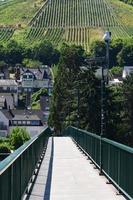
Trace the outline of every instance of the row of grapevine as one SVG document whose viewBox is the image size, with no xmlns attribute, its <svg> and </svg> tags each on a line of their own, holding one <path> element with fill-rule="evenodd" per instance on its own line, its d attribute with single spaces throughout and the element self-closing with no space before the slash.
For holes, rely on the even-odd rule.
<svg viewBox="0 0 133 200">
<path fill-rule="evenodd" d="M 48 40 L 55 44 L 58 44 L 61 40 L 63 36 L 64 32 L 64 29 L 54 28 L 53 29 L 49 28 L 48 29 L 44 28 L 33 28 L 35 27 L 31 28 L 27 38 L 29 40 Z"/>
<path fill-rule="evenodd" d="M 97 37 L 95 29 L 100 29 L 103 31 L 101 35 L 103 35 L 103 32 L 108 29 L 112 32 L 112 38 L 125 37 L 129 37 L 133 34 L 133 30 L 127 28 L 121 24 L 117 18 L 111 5 L 108 0 L 47 0 L 42 7 L 30 22 L 30 30 L 27 36 L 27 38 L 31 40 L 33 39 L 44 40 L 44 39 L 49 40 L 55 44 L 58 44 L 59 42 L 66 41 L 69 43 L 73 43 L 75 44 L 82 45 L 85 49 L 89 50 L 89 44 L 92 37 Z M 90 30 L 93 30 L 93 34 L 90 34 Z"/>
<path fill-rule="evenodd" d="M 118 23 L 114 16 L 110 10 L 107 3 L 105 1 L 101 0 L 82 0 L 84 1 L 78 0 L 56 0 L 52 1 L 52 0 L 45 4 L 45 5 L 37 15 L 35 19 L 31 21 L 30 25 L 36 27 L 44 27 L 51 28 L 56 27 L 60 28 L 67 27 L 88 27 L 92 26 L 93 27 L 110 26 L 114 26 L 118 25 Z"/>
<path fill-rule="evenodd" d="M 5 27 L 7 28 L 0 28 L 0 41 L 7 41 L 11 38 L 14 33 L 15 29 L 13 28 L 9 28 Z"/>
</svg>

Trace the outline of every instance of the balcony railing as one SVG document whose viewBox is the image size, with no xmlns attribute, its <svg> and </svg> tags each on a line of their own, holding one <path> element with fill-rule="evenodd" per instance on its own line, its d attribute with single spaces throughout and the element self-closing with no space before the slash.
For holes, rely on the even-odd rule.
<svg viewBox="0 0 133 200">
<path fill-rule="evenodd" d="M 23 196 L 34 173 L 35 174 L 36 172 L 35 168 L 36 169 L 40 160 L 42 153 L 44 154 L 44 149 L 47 142 L 48 137 L 50 136 L 51 132 L 49 128 L 46 128 L 40 135 L 36 136 L 27 142 L 13 153 L 4 160 L 0 162 L 0 200 L 18 200 L 22 199 Z"/>
<path fill-rule="evenodd" d="M 129 147 L 113 141 L 105 138 L 101 138 L 101 137 L 83 130 L 72 127 L 68 127 L 64 132 L 64 134 L 71 136 L 74 140 L 90 158 L 96 165 L 99 169 L 100 167 L 100 148 L 102 148 L 102 158 L 101 156 L 102 162 L 102 171 L 108 178 L 118 189 L 121 192 L 125 195 L 128 199 L 133 200 L 133 148 Z"/>
</svg>

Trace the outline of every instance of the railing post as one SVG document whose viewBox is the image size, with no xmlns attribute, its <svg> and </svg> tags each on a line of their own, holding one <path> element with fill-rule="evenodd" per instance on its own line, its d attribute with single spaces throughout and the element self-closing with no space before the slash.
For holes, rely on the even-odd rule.
<svg viewBox="0 0 133 200">
<path fill-rule="evenodd" d="M 11 166 L 11 170 L 10 179 L 11 177 L 10 184 L 10 200 L 13 200 L 13 163 Z"/>
<path fill-rule="evenodd" d="M 100 136 L 100 171 L 99 175 L 102 175 L 102 169 L 103 165 L 102 161 L 103 155 L 103 149 L 102 136 Z"/>
<path fill-rule="evenodd" d="M 119 148 L 118 150 L 118 167 L 117 171 L 118 175 L 118 185 L 120 185 L 120 171 L 121 157 L 121 152 Z M 118 188 L 118 193 L 121 193 L 119 189 Z"/>
</svg>

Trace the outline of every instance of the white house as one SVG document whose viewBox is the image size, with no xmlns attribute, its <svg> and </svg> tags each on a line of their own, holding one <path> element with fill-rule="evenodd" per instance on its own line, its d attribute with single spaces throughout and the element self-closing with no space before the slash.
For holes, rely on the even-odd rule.
<svg viewBox="0 0 133 200">
<path fill-rule="evenodd" d="M 133 66 L 124 66 L 123 72 L 122 75 L 123 80 L 124 79 L 132 73 L 133 73 Z"/>
<path fill-rule="evenodd" d="M 19 84 L 19 90 L 22 91 L 32 91 L 33 89 L 48 88 L 52 87 L 51 76 L 50 70 L 48 66 L 44 68 L 36 68 L 32 69 L 34 68 L 29 69 L 25 68 L 17 68 L 16 71 L 15 75 L 16 79 L 16 80 Z"/>
</svg>

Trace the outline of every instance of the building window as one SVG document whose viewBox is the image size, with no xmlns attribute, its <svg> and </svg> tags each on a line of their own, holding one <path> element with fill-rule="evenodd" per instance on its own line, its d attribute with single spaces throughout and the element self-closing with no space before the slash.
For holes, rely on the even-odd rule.
<svg viewBox="0 0 133 200">
<path fill-rule="evenodd" d="M 13 124 L 16 125 L 17 125 L 17 121 L 13 121 Z"/>
<path fill-rule="evenodd" d="M 23 78 L 26 79 L 27 79 L 27 75 L 23 75 Z"/>
<path fill-rule="evenodd" d="M 21 125 L 23 123 L 20 121 L 18 121 L 18 125 Z"/>
<path fill-rule="evenodd" d="M 33 79 L 33 76 L 31 75 L 29 75 L 29 79 Z"/>
<path fill-rule="evenodd" d="M 27 125 L 30 125 L 32 123 L 29 121 L 27 121 Z"/>
<path fill-rule="evenodd" d="M 39 121 L 35 120 L 31 121 L 31 124 L 34 125 L 39 125 L 41 123 Z"/>
<path fill-rule="evenodd" d="M 4 85 L 3 90 L 7 90 L 7 86 L 5 86 Z"/>
<path fill-rule="evenodd" d="M 27 121 L 22 121 L 22 125 L 23 123 L 25 126 L 26 122 Z"/>
</svg>

